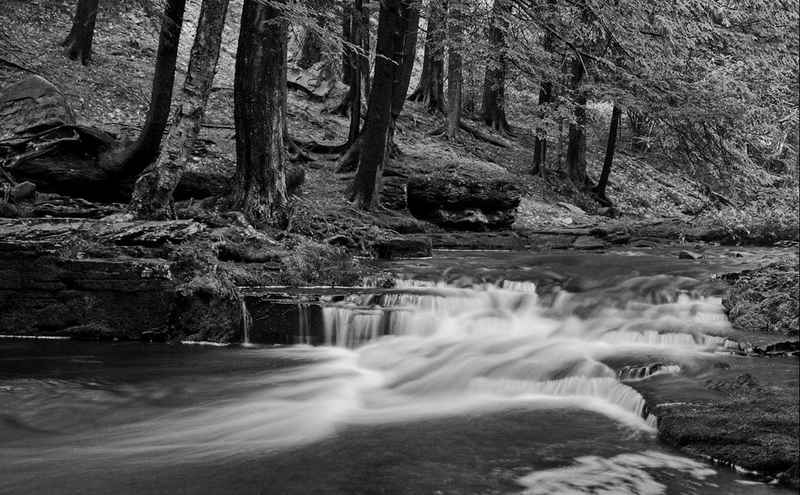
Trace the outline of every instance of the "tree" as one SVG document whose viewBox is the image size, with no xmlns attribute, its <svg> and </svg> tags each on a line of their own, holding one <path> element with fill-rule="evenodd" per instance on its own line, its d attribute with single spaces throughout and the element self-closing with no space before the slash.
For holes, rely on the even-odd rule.
<svg viewBox="0 0 800 495">
<path fill-rule="evenodd" d="M 236 130 L 236 145 L 237 167 L 233 183 L 233 207 L 239 209 L 253 222 L 284 226 L 288 222 L 285 164 L 284 130 L 286 87 L 286 64 L 288 25 L 279 8 L 275 6 L 278 1 L 268 3 L 257 0 L 244 0 L 235 69 L 234 92 L 234 115 Z"/>
<path fill-rule="evenodd" d="M 194 41 L 191 52 L 185 81 L 182 89 L 180 105 L 176 108 L 168 135 L 156 162 L 147 168 L 136 182 L 132 198 L 131 208 L 136 216 L 148 218 L 166 218 L 172 216 L 170 209 L 174 190 L 180 181 L 192 148 L 200 129 L 201 122 L 212 86 L 220 50 L 221 39 L 229 0 L 203 0 Z"/>
<path fill-rule="evenodd" d="M 544 129 L 539 127 L 534 138 L 533 174 L 539 174 L 543 176 L 545 168 L 547 152 L 547 137 Z M 543 118 L 546 106 L 552 102 L 554 96 L 553 91 L 553 81 L 548 78 L 543 78 L 540 87 L 538 103 L 541 109 L 540 117 Z M 554 33 L 545 28 L 542 38 L 542 47 L 545 53 L 549 54 L 553 51 L 555 38 Z M 552 10 L 555 5 L 555 0 L 548 0 L 548 13 L 552 15 Z"/>
<path fill-rule="evenodd" d="M 606 194 L 606 189 L 613 161 L 621 116 L 621 109 L 616 103 L 613 107 L 607 144 L 603 166 L 599 180 L 593 191 L 600 202 L 610 204 Z"/>
<path fill-rule="evenodd" d="M 316 26 L 309 26 L 306 29 L 301 47 L 301 56 L 297 63 L 298 67 L 303 69 L 307 69 L 322 60 L 324 41 L 321 35 L 317 32 L 316 28 L 323 30 L 325 29 L 328 21 L 327 10 L 333 6 L 329 0 L 312 0 L 307 3 L 307 7 L 313 10 L 313 15 Z"/>
<path fill-rule="evenodd" d="M 447 20 L 445 14 L 446 0 L 431 0 L 429 4 L 422 70 L 417 88 L 409 97 L 409 100 L 423 103 L 429 112 L 444 112 L 444 44 L 446 25 Z"/>
<path fill-rule="evenodd" d="M 99 0 L 78 0 L 71 30 L 69 34 L 61 44 L 65 49 L 65 55 L 72 60 L 79 60 L 84 66 L 88 63 L 92 54 L 92 45 Z"/>
<path fill-rule="evenodd" d="M 417 0 L 408 0 L 401 3 L 400 19 L 398 29 L 402 33 L 401 44 L 396 47 L 396 52 L 393 59 L 398 65 L 392 87 L 392 106 L 388 140 L 389 150 L 393 156 L 400 152 L 393 140 L 396 127 L 396 122 L 402 112 L 408 91 L 416 55 L 416 44 L 418 35 L 419 11 Z"/>
<path fill-rule="evenodd" d="M 587 98 L 586 93 L 581 87 L 584 74 L 584 67 L 580 55 L 576 54 L 570 62 L 571 74 L 570 84 L 573 95 L 574 109 L 574 122 L 570 123 L 569 128 L 566 161 L 567 173 L 569 177 L 578 188 L 582 188 L 587 184 L 588 178 L 586 172 L 586 135 L 585 131 L 586 119 L 586 108 Z"/>
<path fill-rule="evenodd" d="M 501 133 L 509 133 L 510 129 L 505 112 L 505 82 L 507 70 L 506 45 L 505 38 L 507 26 L 506 18 L 509 14 L 510 4 L 509 0 L 495 0 L 492 9 L 492 18 L 489 30 L 489 41 L 492 52 L 486 68 L 483 93 L 482 118 L 487 125 Z"/>
<path fill-rule="evenodd" d="M 446 132 L 448 139 L 454 139 L 461 124 L 462 98 L 462 85 L 463 81 L 462 68 L 462 58 L 459 45 L 461 36 L 461 0 L 450 0 L 447 22 L 448 52 L 448 78 L 447 101 L 447 119 Z"/>
<path fill-rule="evenodd" d="M 135 143 L 125 148 L 120 156 L 116 156 L 112 159 L 120 162 L 119 171 L 124 178 L 134 178 L 157 158 L 164 132 L 167 126 L 170 111 L 176 64 L 186 0 L 166 0 L 163 14 L 149 109 L 144 127 Z"/>
<path fill-rule="evenodd" d="M 359 208 L 367 210 L 377 206 L 379 197 L 383 166 L 387 153 L 389 133 L 392 117 L 393 89 L 400 77 L 399 73 L 402 61 L 394 60 L 398 53 L 402 53 L 405 34 L 401 28 L 403 23 L 401 10 L 404 4 L 412 0 L 385 0 L 380 3 L 380 7 L 374 76 L 369 98 L 365 125 L 360 138 L 352 147 L 360 146 L 360 150 L 357 170 L 351 190 L 350 198 Z"/>
<path fill-rule="evenodd" d="M 343 39 L 345 43 L 343 50 L 343 82 L 351 85 L 343 101 L 339 106 L 338 113 L 345 115 L 350 114 L 350 122 L 346 147 L 352 145 L 359 135 L 361 120 L 361 95 L 369 92 L 369 11 L 363 5 L 362 0 L 355 0 L 351 9 L 345 8 L 343 26 Z"/>
</svg>

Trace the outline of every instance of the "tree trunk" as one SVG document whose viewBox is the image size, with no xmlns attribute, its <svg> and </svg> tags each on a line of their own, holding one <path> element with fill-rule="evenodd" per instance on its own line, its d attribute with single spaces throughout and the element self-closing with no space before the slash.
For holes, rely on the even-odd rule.
<svg viewBox="0 0 800 495">
<path fill-rule="evenodd" d="M 374 76 L 370 93 L 365 126 L 359 141 L 361 149 L 358 165 L 351 192 L 351 199 L 359 208 L 367 210 L 377 206 L 385 157 L 388 143 L 388 133 L 392 117 L 393 96 L 392 91 L 399 76 L 399 65 L 394 59 L 398 51 L 402 52 L 403 41 L 406 34 L 401 30 L 401 3 L 408 0 L 383 0 L 380 4 L 380 12 Z"/>
<path fill-rule="evenodd" d="M 447 136 L 449 140 L 454 140 L 461 123 L 463 74 L 462 73 L 462 58 L 459 45 L 462 36 L 461 17 L 461 0 L 449 0 L 447 36 L 448 40 L 448 77 L 447 100 Z"/>
<path fill-rule="evenodd" d="M 78 0 L 72 27 L 70 32 L 66 39 L 62 42 L 62 46 L 65 47 L 64 55 L 73 60 L 79 60 L 84 66 L 88 63 L 92 54 L 92 45 L 99 0 Z"/>
<path fill-rule="evenodd" d="M 545 169 L 547 150 L 547 138 L 544 129 L 538 128 L 534 141 L 533 174 L 540 174 L 543 178 Z M 553 98 L 553 86 L 552 81 L 542 81 L 539 95 L 540 119 L 545 117 L 544 109 L 542 107 L 550 103 Z M 552 33 L 548 31 L 544 34 L 543 41 L 543 48 L 548 53 L 552 51 L 553 47 L 554 37 Z"/>
<path fill-rule="evenodd" d="M 430 0 L 424 51 L 423 65 L 419 83 L 415 91 L 409 96 L 409 100 L 423 102 L 429 112 L 444 112 L 444 44 L 446 25 L 445 9 L 444 0 Z"/>
<path fill-rule="evenodd" d="M 606 189 L 613 161 L 621 116 L 621 109 L 616 103 L 613 107 L 608 138 L 606 152 L 603 166 L 598 183 L 594 189 L 595 194 L 601 199 L 607 200 Z"/>
<path fill-rule="evenodd" d="M 134 178 L 157 158 L 161 141 L 169 119 L 176 64 L 180 37 L 186 0 L 166 0 L 157 53 L 156 65 L 152 88 L 151 99 L 146 121 L 137 141 L 131 146 L 125 149 L 117 160 L 121 162 L 121 173 L 127 178 Z"/>
<path fill-rule="evenodd" d="M 396 127 L 396 122 L 402 112 L 407 95 L 416 55 L 416 45 L 418 33 L 419 15 L 419 8 L 416 0 L 401 1 L 399 32 L 403 33 L 401 39 L 401 45 L 396 48 L 394 59 L 398 67 L 392 87 L 392 116 L 389 129 L 389 150 L 392 156 L 398 154 L 399 150 L 394 141 L 394 135 Z"/>
<path fill-rule="evenodd" d="M 486 125 L 501 133 L 509 133 L 510 131 L 505 112 L 505 81 L 507 69 L 505 34 L 507 27 L 506 17 L 510 8 L 508 0 L 495 0 L 492 10 L 492 19 L 489 31 L 489 41 L 492 47 L 493 57 L 487 64 L 484 83 L 482 117 Z"/>
<path fill-rule="evenodd" d="M 284 226 L 287 222 L 287 193 L 285 179 L 284 114 L 284 103 L 286 96 L 286 58 L 288 27 L 280 9 L 259 0 L 244 0 L 235 70 L 234 93 L 234 115 L 236 130 L 237 170 L 234 178 L 233 207 L 241 210 L 253 222 Z"/>
<path fill-rule="evenodd" d="M 580 189 L 587 185 L 588 179 L 586 172 L 586 137 L 585 133 L 586 117 L 586 104 L 587 100 L 585 92 L 580 88 L 584 73 L 583 66 L 577 55 L 571 62 L 572 79 L 571 83 L 574 96 L 574 112 L 575 122 L 570 124 L 569 128 L 566 161 L 567 172 L 569 177 Z"/>
<path fill-rule="evenodd" d="M 356 140 L 360 132 L 361 120 L 362 72 L 363 65 L 362 61 L 368 56 L 368 45 L 367 50 L 363 55 L 354 50 L 348 50 L 349 57 L 348 64 L 351 74 L 356 75 L 350 79 L 350 88 L 348 95 L 350 106 L 350 119 L 347 144 L 352 145 Z M 362 0 L 354 0 L 354 6 L 352 16 L 352 22 L 350 30 L 351 39 L 349 41 L 355 45 L 362 47 L 365 29 L 368 34 L 368 12 L 365 14 Z M 367 79 L 368 77 L 368 61 L 367 59 Z"/>
<path fill-rule="evenodd" d="M 199 131 L 206 104 L 211 90 L 218 59 L 228 0 L 203 0 L 182 94 L 181 103 L 175 112 L 170 130 L 156 162 L 145 170 L 136 183 L 132 199 L 131 208 L 137 217 L 154 218 L 164 218 L 171 217 L 171 206 L 174 191 L 181 179 L 188 159 Z"/>
</svg>

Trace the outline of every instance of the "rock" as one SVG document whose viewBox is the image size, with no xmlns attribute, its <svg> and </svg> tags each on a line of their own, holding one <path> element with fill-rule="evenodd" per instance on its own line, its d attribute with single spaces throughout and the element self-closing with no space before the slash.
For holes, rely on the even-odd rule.
<svg viewBox="0 0 800 495">
<path fill-rule="evenodd" d="M 800 285 L 797 263 L 774 263 L 758 269 L 745 271 L 725 279 L 733 283 L 722 303 L 734 327 L 751 332 L 761 332 L 791 336 L 799 335 L 800 307 L 797 296 Z"/>
<path fill-rule="evenodd" d="M 14 185 L 10 191 L 10 197 L 15 201 L 21 201 L 26 200 L 31 198 L 35 195 L 36 191 L 36 187 L 33 183 L 26 181 Z"/>
<path fill-rule="evenodd" d="M 585 211 L 577 206 L 569 203 L 563 202 L 557 202 L 556 205 L 566 210 L 573 215 L 583 216 L 587 215 Z"/>
<path fill-rule="evenodd" d="M 41 131 L 63 125 L 75 125 L 75 116 L 62 93 L 51 83 L 42 77 L 35 75 L 21 80 L 4 88 L 0 92 L 0 139 L 4 144 L 12 146 L 16 143 L 23 142 Z"/>
<path fill-rule="evenodd" d="M 698 260 L 703 258 L 704 256 L 703 254 L 687 250 L 683 250 L 679 252 L 678 257 L 680 259 Z"/>
<path fill-rule="evenodd" d="M 787 354 L 796 352 L 800 351 L 800 341 L 786 341 L 784 342 L 779 342 L 772 344 L 766 346 L 764 350 L 766 354 L 770 355 L 774 355 Z"/>
<path fill-rule="evenodd" d="M 191 281 L 178 287 L 175 292 L 175 299 L 170 318 L 170 330 L 174 337 L 187 340 L 221 342 L 242 341 L 245 330 L 250 324 L 250 316 L 236 288 L 230 280 L 218 273 L 206 273 L 194 277 Z"/>
<path fill-rule="evenodd" d="M 472 232 L 466 233 L 454 232 L 425 234 L 431 241 L 433 249 L 478 250 L 517 250 L 524 249 L 528 245 L 529 241 L 526 237 L 521 237 L 518 233 L 509 231 L 502 231 L 498 232 Z"/>
<path fill-rule="evenodd" d="M 285 253 L 271 246 L 249 246 L 241 244 L 231 243 L 223 243 L 217 246 L 217 256 L 220 261 L 229 261 L 251 263 L 270 263 L 279 262 Z"/>
<path fill-rule="evenodd" d="M 0 201 L 0 217 L 9 218 L 17 218 L 21 216 L 21 212 L 19 208 L 15 205 L 6 202 Z"/>
<path fill-rule="evenodd" d="M 476 231 L 501 230 L 509 228 L 514 221 L 517 207 L 520 201 L 520 192 L 512 177 L 503 168 L 484 164 L 463 164 L 453 163 L 429 173 L 414 175 L 409 178 L 407 188 L 407 199 L 409 211 L 417 218 L 424 219 L 448 229 Z"/>
<path fill-rule="evenodd" d="M 573 248 L 583 250 L 588 250 L 603 249 L 606 247 L 606 243 L 601 239 L 591 236 L 580 236 L 575 239 L 572 245 Z"/>
<path fill-rule="evenodd" d="M 402 178 L 394 176 L 388 176 L 383 179 L 381 193 L 381 204 L 388 209 L 400 211 L 406 210 L 407 206 L 407 202 L 406 181 Z"/>
<path fill-rule="evenodd" d="M 598 215 L 607 217 L 612 218 L 619 218 L 620 214 L 619 210 L 613 207 L 602 207 L 597 210 Z"/>
<path fill-rule="evenodd" d="M 397 237 L 378 241 L 372 245 L 378 258 L 387 260 L 405 258 L 410 258 L 431 257 L 432 244 L 430 238 L 422 236 L 415 236 L 413 237 Z"/>
</svg>

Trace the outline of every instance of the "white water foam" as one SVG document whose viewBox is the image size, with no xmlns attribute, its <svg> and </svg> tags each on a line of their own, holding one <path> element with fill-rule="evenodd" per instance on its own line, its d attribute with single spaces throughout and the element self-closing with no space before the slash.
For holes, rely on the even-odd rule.
<svg viewBox="0 0 800 495">
<path fill-rule="evenodd" d="M 654 451 L 648 451 L 640 453 L 627 453 L 608 458 L 593 456 L 576 457 L 574 465 L 565 467 L 534 472 L 517 481 L 525 487 L 523 494 L 530 495 L 570 494 L 586 493 L 624 495 L 660 495 L 666 492 L 667 487 L 657 481 L 648 473 L 648 469 L 673 470 L 697 480 L 703 480 L 717 473 L 704 464 L 687 458 Z"/>
</svg>

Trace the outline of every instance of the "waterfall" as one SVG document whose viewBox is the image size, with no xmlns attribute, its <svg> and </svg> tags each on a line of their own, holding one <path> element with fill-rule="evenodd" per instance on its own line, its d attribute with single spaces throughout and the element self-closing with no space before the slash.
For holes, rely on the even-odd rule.
<svg viewBox="0 0 800 495">
<path fill-rule="evenodd" d="M 655 276 L 632 279 L 608 290 L 608 300 L 601 293 L 571 294 L 562 291 L 549 306 L 538 298 L 535 283 L 505 280 L 496 284 L 482 283 L 466 289 L 441 282 L 398 280 L 393 290 L 383 293 L 359 294 L 323 308 L 326 345 L 353 350 L 359 369 L 381 376 L 381 392 L 370 400 L 387 418 L 394 414 L 435 414 L 448 410 L 544 400 L 547 396 L 573 406 L 593 409 L 627 423 L 637 423 L 643 428 L 654 428 L 656 419 L 648 412 L 643 397 L 627 384 L 664 374 L 677 374 L 701 354 L 722 347 L 725 333 L 730 331 L 718 300 L 692 292 L 695 281 L 684 277 Z M 416 403 L 397 409 L 394 402 L 401 397 Z M 609 366 L 606 362 L 622 362 L 616 369 Z M 393 405 L 388 411 L 383 400 Z M 640 364 L 644 358 L 652 364 Z"/>
<path fill-rule="evenodd" d="M 237 297 L 240 305 L 241 318 L 242 336 L 242 346 L 251 346 L 250 336 L 252 325 L 252 317 L 246 305 L 244 297 Z"/>
</svg>

